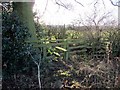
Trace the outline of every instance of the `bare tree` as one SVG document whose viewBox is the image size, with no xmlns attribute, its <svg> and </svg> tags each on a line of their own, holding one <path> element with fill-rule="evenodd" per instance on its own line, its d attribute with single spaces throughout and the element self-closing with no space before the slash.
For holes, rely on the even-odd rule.
<svg viewBox="0 0 120 90">
<path fill-rule="evenodd" d="M 87 29 L 90 29 L 91 26 L 95 26 L 95 30 L 99 30 L 99 26 L 104 26 L 111 25 L 111 26 L 115 24 L 116 24 L 116 22 L 112 15 L 112 12 L 108 11 L 106 12 L 105 10 L 104 12 L 100 10 L 102 8 L 99 8 L 98 2 L 95 2 L 93 5 L 94 8 L 93 9 L 91 13 L 84 14 L 84 19 L 81 15 L 80 13 L 79 16 L 81 17 L 75 20 L 77 21 L 73 22 L 83 26 L 86 26 Z"/>
</svg>

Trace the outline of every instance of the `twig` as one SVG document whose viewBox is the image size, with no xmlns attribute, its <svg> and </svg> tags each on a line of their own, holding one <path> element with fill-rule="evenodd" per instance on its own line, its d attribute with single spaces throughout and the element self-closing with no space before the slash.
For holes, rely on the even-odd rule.
<svg viewBox="0 0 120 90">
<path fill-rule="evenodd" d="M 37 66 L 38 64 L 35 60 L 34 58 L 28 50 L 28 53 L 31 57 L 33 60 L 33 61 Z"/>
<path fill-rule="evenodd" d="M 76 0 L 74 0 L 74 1 L 84 7 L 84 5 L 78 1 Z"/>
<path fill-rule="evenodd" d="M 110 1 L 112 5 L 120 7 L 119 2 L 120 4 L 120 1 L 118 1 L 118 5 L 116 4 L 114 4 L 112 0 L 110 0 Z"/>
<path fill-rule="evenodd" d="M 43 12 L 41 16 L 40 17 L 40 18 L 43 17 L 43 16 L 45 13 L 47 9 L 48 4 L 48 0 L 47 0 L 44 11 Z"/>
<path fill-rule="evenodd" d="M 105 5 L 104 1 L 102 0 L 102 2 L 104 6 L 104 8 L 106 8 Z"/>
<path fill-rule="evenodd" d="M 63 8 L 69 9 L 64 3 L 59 0 L 57 1 L 55 0 L 55 3 L 60 6 L 65 7 Z M 59 2 L 58 3 L 58 1 L 59 1 Z"/>
</svg>

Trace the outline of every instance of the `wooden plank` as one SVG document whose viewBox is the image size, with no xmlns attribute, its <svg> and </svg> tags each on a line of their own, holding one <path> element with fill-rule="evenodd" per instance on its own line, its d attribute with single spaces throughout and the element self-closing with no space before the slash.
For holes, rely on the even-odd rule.
<svg viewBox="0 0 120 90">
<path fill-rule="evenodd" d="M 44 47 L 48 44 L 42 44 L 38 45 L 32 46 L 36 48 L 40 47 Z M 48 46 L 47 45 L 47 47 L 48 47 Z"/>
<path fill-rule="evenodd" d="M 50 55 L 52 56 L 47 56 L 46 58 L 47 60 L 55 57 L 56 56 Z"/>
<path fill-rule="evenodd" d="M 81 48 L 82 49 L 87 47 L 84 45 L 80 45 L 82 46 L 71 47 L 68 49 L 77 49 Z"/>
<path fill-rule="evenodd" d="M 99 51 L 94 50 L 93 53 L 96 52 L 97 54 L 92 56 L 97 57 L 98 55 L 98 57 L 102 55 L 103 57 L 104 55 L 103 54 L 99 55 L 100 53 L 104 53 L 105 51 L 100 48 L 103 48 L 103 45 L 99 46 L 95 46 L 95 47 L 87 45 L 84 45 L 84 41 L 83 43 L 80 39 L 57 39 L 55 40 L 46 40 L 34 41 L 35 44 L 35 42 L 42 43 L 44 44 L 40 44 L 33 46 L 36 47 L 43 47 L 44 48 L 43 53 L 44 56 L 42 56 L 46 58 L 44 59 L 50 59 L 54 57 L 54 55 L 52 55 L 48 57 L 47 56 L 47 50 L 46 52 L 45 48 L 48 49 L 46 48 L 51 47 L 58 46 L 63 47 L 68 50 L 64 53 L 59 52 L 61 56 L 65 56 L 64 57 L 67 61 L 71 53 L 72 54 L 79 54 L 84 56 L 85 54 L 86 56 L 87 51 L 86 53 L 87 50 L 85 49 L 89 49 L 89 48 L 93 50 L 94 49 L 96 48 L 101 50 Z M 83 49 L 78 51 L 70 51 L 73 49 Z M 69 46 L 72 45 L 75 44 L 75 46 Z M 46 43 L 46 42 L 50 42 L 51 43 Z M 76 46 L 77 45 L 79 46 Z"/>
<path fill-rule="evenodd" d="M 83 42 L 79 41 L 75 41 L 71 42 L 73 41 L 68 41 L 69 45 L 70 43 L 73 44 L 85 44 Z"/>
<path fill-rule="evenodd" d="M 35 40 L 33 41 L 24 41 L 27 43 L 37 43 L 42 41 Z"/>
<path fill-rule="evenodd" d="M 45 60 L 47 55 L 47 52 L 46 47 L 43 47 L 43 60 Z"/>
<path fill-rule="evenodd" d="M 65 48 L 61 47 L 57 47 L 59 46 L 55 47 L 56 49 L 66 52 L 67 50 Z"/>
<path fill-rule="evenodd" d="M 70 54 L 75 53 L 83 53 L 87 51 L 85 50 L 81 50 L 77 51 L 73 51 L 69 52 Z"/>
<path fill-rule="evenodd" d="M 35 47 L 45 47 L 46 46 L 47 47 L 60 45 L 64 45 L 64 43 L 50 43 L 46 44 L 42 44 L 34 46 Z"/>
<path fill-rule="evenodd" d="M 79 40 L 81 39 L 75 39 L 77 40 L 73 39 L 57 39 L 55 40 L 46 40 L 45 42 L 49 41 L 50 43 L 52 41 L 61 42 L 59 41 L 63 42 L 67 41 L 69 43 L 83 43 Z"/>
<path fill-rule="evenodd" d="M 67 44 L 68 44 L 67 40 L 65 41 L 64 42 L 64 46 L 63 46 L 66 50 L 67 48 Z M 63 56 L 63 57 L 66 61 L 66 53 L 68 52 L 65 52 Z"/>
<path fill-rule="evenodd" d="M 28 41 L 25 42 L 29 43 L 33 43 L 44 42 L 48 42 L 49 41 L 50 42 L 57 41 L 55 42 L 60 41 L 64 41 L 64 39 L 57 39 L 55 40 L 38 40 Z"/>
<path fill-rule="evenodd" d="M 57 39 L 55 40 L 39 40 L 27 41 L 25 42 L 32 43 L 45 42 L 47 42 L 50 41 L 48 42 L 57 41 L 55 42 L 62 41 L 60 42 L 65 41 L 76 42 L 76 41 L 79 42 L 82 40 L 80 39 Z"/>
<path fill-rule="evenodd" d="M 66 46 L 67 52 L 65 52 L 65 60 L 67 61 L 69 57 L 69 45 L 68 41 L 64 42 L 66 43 Z"/>
<path fill-rule="evenodd" d="M 53 42 L 54 41 L 58 42 L 62 41 L 61 42 L 65 41 L 65 39 L 58 39 L 54 40 L 48 40 L 46 41 Z"/>
</svg>

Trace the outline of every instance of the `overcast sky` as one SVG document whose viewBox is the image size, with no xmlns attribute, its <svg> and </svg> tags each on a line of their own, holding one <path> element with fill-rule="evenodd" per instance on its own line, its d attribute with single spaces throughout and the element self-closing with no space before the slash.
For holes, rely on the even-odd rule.
<svg viewBox="0 0 120 90">
<path fill-rule="evenodd" d="M 76 0 L 80 2 L 84 5 L 84 7 L 77 3 L 73 0 L 60 0 L 63 1 L 67 6 L 68 4 L 68 6 L 70 10 L 68 10 L 62 7 L 59 7 L 56 3 L 55 5 L 55 0 L 35 0 L 34 10 L 33 8 L 34 11 L 38 10 L 37 11 L 39 18 L 40 16 L 40 21 L 42 21 L 46 24 L 59 25 L 67 24 L 71 24 L 72 21 L 78 18 L 79 18 L 80 14 L 82 17 L 82 18 L 86 18 L 86 14 L 88 16 L 92 14 L 93 8 L 94 10 L 93 4 L 90 4 L 96 0 Z M 110 2 L 109 0 L 103 0 L 104 1 L 104 5 L 102 1 L 102 0 L 100 0 L 99 4 L 96 6 L 98 7 L 100 11 L 97 13 L 101 13 L 99 14 L 106 12 L 106 13 L 110 11 L 111 13 L 112 11 L 111 15 L 113 15 L 113 16 L 117 21 L 118 15 L 118 7 L 113 6 Z M 105 8 L 104 6 L 105 3 Z M 47 4 L 47 8 L 46 6 Z"/>
</svg>

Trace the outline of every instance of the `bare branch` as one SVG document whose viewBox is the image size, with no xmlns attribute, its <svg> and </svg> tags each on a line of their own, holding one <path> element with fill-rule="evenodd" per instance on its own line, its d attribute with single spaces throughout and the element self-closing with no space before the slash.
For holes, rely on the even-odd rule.
<svg viewBox="0 0 120 90">
<path fill-rule="evenodd" d="M 102 1 L 102 2 L 104 6 L 105 9 L 105 4 L 103 0 Z"/>
<path fill-rule="evenodd" d="M 96 19 L 92 19 L 88 17 L 94 24 L 96 27 L 97 25 L 97 24 L 95 20 Z"/>
<path fill-rule="evenodd" d="M 74 0 L 74 1 L 84 7 L 84 5 L 78 1 L 76 0 Z"/>
<path fill-rule="evenodd" d="M 58 8 L 56 12 L 58 12 L 60 8 L 59 4 L 58 7 Z"/>
<path fill-rule="evenodd" d="M 100 18 L 97 23 L 97 25 L 102 21 L 107 18 L 110 16 L 108 15 L 112 12 L 109 12 L 107 13 Z"/>
<path fill-rule="evenodd" d="M 48 0 L 47 1 L 45 7 L 45 8 L 42 15 L 39 17 L 43 17 L 43 16 L 45 13 L 47 9 L 48 4 Z"/>
<path fill-rule="evenodd" d="M 95 4 L 94 2 L 94 8 L 98 2 L 98 0 L 96 0 Z"/>
<path fill-rule="evenodd" d="M 94 4 L 94 7 L 98 2 L 98 0 L 95 0 L 91 2 L 90 5 L 93 4 Z"/>
<path fill-rule="evenodd" d="M 70 3 L 68 4 L 63 3 L 61 0 L 55 0 L 55 3 L 60 6 L 64 7 L 65 9 L 69 9 L 69 10 L 71 9 L 67 6 L 70 6 Z M 84 5 L 78 1 L 76 0 L 74 0 L 74 1 L 84 7 Z"/>
<path fill-rule="evenodd" d="M 55 0 L 55 3 L 60 6 L 65 7 L 63 8 L 69 9 L 64 3 L 59 0 L 57 1 Z"/>
<path fill-rule="evenodd" d="M 35 60 L 34 58 L 28 50 L 28 53 L 31 57 L 33 60 L 33 61 L 37 66 L 38 64 Z"/>
<path fill-rule="evenodd" d="M 120 7 L 119 2 L 120 4 L 120 1 L 118 1 L 115 5 L 112 0 L 110 0 L 110 1 L 112 5 Z M 118 4 L 117 5 L 117 3 L 118 3 Z"/>
</svg>

